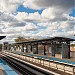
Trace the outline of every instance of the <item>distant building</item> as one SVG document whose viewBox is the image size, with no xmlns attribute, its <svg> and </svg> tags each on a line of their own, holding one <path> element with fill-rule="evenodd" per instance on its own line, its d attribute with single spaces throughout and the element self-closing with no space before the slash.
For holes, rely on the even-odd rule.
<svg viewBox="0 0 75 75">
<path fill-rule="evenodd" d="M 9 43 L 8 42 L 4 42 L 2 46 L 2 50 L 9 50 Z"/>
</svg>

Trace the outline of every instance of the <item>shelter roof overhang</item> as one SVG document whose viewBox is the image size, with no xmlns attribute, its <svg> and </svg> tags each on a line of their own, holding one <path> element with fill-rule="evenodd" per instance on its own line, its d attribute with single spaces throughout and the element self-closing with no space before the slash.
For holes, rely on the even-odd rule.
<svg viewBox="0 0 75 75">
<path fill-rule="evenodd" d="M 60 41 L 66 42 L 65 41 L 67 42 L 70 41 L 75 41 L 75 39 L 63 37 L 54 37 L 52 38 L 51 39 L 51 40 Z"/>
<path fill-rule="evenodd" d="M 44 39 L 32 41 L 24 42 L 20 42 L 16 44 L 20 44 L 27 43 L 25 44 L 34 43 L 40 43 L 41 41 L 41 43 L 45 42 L 46 43 L 51 41 L 55 41 L 66 42 L 75 41 L 75 39 L 68 38 L 64 37 L 53 37 L 45 39 Z"/>
<path fill-rule="evenodd" d="M 7 36 L 0 36 L 0 40 L 6 37 Z"/>
</svg>

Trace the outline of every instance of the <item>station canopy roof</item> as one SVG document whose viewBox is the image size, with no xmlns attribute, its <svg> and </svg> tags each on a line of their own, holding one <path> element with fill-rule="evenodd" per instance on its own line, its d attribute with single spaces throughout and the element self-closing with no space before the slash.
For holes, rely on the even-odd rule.
<svg viewBox="0 0 75 75">
<path fill-rule="evenodd" d="M 7 36 L 0 36 L 0 40 L 6 37 Z"/>
<path fill-rule="evenodd" d="M 52 40 L 63 41 L 75 41 L 75 39 L 63 37 L 54 37 L 50 39 Z"/>
<path fill-rule="evenodd" d="M 67 42 L 71 41 L 75 41 L 75 39 L 68 38 L 64 37 L 50 37 L 52 38 L 43 39 L 32 41 L 24 42 L 20 42 L 16 44 L 28 43 L 35 43 L 38 42 L 36 43 L 41 42 L 45 42 L 54 41 Z"/>
</svg>

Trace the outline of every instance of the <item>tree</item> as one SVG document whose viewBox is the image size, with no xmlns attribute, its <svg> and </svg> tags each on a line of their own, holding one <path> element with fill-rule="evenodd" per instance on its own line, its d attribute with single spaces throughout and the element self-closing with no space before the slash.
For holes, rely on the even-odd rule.
<svg viewBox="0 0 75 75">
<path fill-rule="evenodd" d="M 16 42 L 26 42 L 35 40 L 37 39 L 31 38 L 33 39 L 28 38 L 28 39 L 20 36 L 16 38 L 15 41 Z"/>
<path fill-rule="evenodd" d="M 16 38 L 15 41 L 16 42 L 20 42 L 29 41 L 23 37 L 20 36 Z"/>
<path fill-rule="evenodd" d="M 75 44 L 71 44 L 71 47 L 74 47 L 75 45 Z"/>
</svg>

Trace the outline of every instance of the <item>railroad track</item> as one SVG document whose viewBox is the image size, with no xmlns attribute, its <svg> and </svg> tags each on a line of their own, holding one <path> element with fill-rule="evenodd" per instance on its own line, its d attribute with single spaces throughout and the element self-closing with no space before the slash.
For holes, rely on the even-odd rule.
<svg viewBox="0 0 75 75">
<path fill-rule="evenodd" d="M 42 70 L 36 68 L 21 61 L 20 61 L 8 56 L 2 56 L 2 59 L 6 61 L 6 62 L 18 71 L 23 75 L 55 75 Z"/>
</svg>

